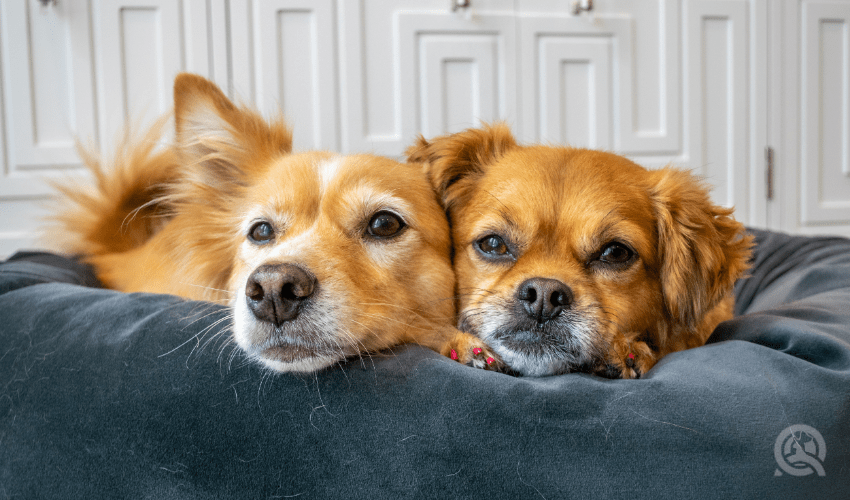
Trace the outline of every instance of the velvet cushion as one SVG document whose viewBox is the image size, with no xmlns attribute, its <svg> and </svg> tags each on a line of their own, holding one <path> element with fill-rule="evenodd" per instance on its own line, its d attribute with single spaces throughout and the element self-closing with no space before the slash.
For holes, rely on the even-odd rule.
<svg viewBox="0 0 850 500">
<path fill-rule="evenodd" d="M 465 367 L 418 346 L 402 346 L 378 356 L 364 356 L 312 375 L 273 374 L 246 360 L 228 338 L 229 316 L 226 307 L 163 295 L 126 294 L 98 288 L 90 268 L 51 254 L 20 254 L 0 265 L 0 498 L 472 498 L 846 498 L 850 480 L 850 240 L 793 236 L 755 230 L 758 241 L 752 275 L 736 286 L 737 317 L 720 325 L 706 346 L 666 356 L 641 380 L 607 380 L 583 374 L 524 379 Z"/>
</svg>

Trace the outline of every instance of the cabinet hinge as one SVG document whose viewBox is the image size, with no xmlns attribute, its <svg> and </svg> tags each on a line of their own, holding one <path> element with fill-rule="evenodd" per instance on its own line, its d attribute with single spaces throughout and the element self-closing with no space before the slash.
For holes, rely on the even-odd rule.
<svg viewBox="0 0 850 500">
<path fill-rule="evenodd" d="M 774 194 L 774 148 L 767 146 L 764 151 L 765 161 L 766 196 L 768 201 L 772 201 Z"/>
</svg>

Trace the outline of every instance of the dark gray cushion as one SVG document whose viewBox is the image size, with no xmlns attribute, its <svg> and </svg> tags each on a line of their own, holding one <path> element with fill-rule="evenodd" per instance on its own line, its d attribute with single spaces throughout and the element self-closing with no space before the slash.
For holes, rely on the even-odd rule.
<svg viewBox="0 0 850 500">
<path fill-rule="evenodd" d="M 87 267 L 55 256 L 28 253 L 0 265 L 0 498 L 399 498 L 403 497 L 586 498 L 847 498 L 850 481 L 850 241 L 838 238 L 806 238 L 754 230 L 758 240 L 754 271 L 736 287 L 738 317 L 720 325 L 706 346 L 669 355 L 640 380 L 606 380 L 583 374 L 524 379 L 465 367 L 421 347 L 404 345 L 380 356 L 365 356 L 313 375 L 273 375 L 246 361 L 228 338 L 229 317 L 224 307 L 162 295 L 128 294 L 83 286 L 96 284 Z"/>
</svg>

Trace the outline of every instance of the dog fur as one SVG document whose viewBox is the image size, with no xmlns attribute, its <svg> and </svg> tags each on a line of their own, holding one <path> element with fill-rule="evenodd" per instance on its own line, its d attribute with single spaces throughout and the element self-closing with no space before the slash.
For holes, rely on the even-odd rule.
<svg viewBox="0 0 850 500">
<path fill-rule="evenodd" d="M 608 152 L 544 145 L 519 145 L 505 124 L 496 124 L 426 140 L 421 137 L 407 151 L 409 161 L 424 162 L 430 181 L 443 200 L 452 228 L 455 267 L 459 297 L 459 329 L 476 334 L 491 347 L 514 373 L 536 376 L 581 371 L 610 377 L 637 378 L 646 373 L 659 359 L 669 353 L 703 345 L 718 323 L 732 316 L 734 283 L 747 272 L 752 239 L 732 216 L 733 210 L 712 204 L 706 186 L 691 173 L 670 167 L 650 171 L 623 157 Z"/>
<path fill-rule="evenodd" d="M 66 236 L 64 248 L 92 264 L 99 279 L 109 288 L 126 292 L 169 293 L 186 298 L 228 304 L 232 309 L 232 338 L 251 358 L 276 371 L 307 372 L 322 369 L 346 358 L 404 343 L 419 343 L 464 362 L 482 364 L 490 352 L 476 350 L 479 339 L 455 330 L 454 278 L 450 260 L 449 228 L 442 207 L 420 167 L 369 154 L 344 156 L 320 151 L 292 154 L 291 132 L 280 117 L 268 122 L 251 109 L 234 105 L 214 84 L 199 76 L 181 73 L 174 82 L 175 145 L 162 147 L 165 118 L 143 137 L 126 139 L 108 166 L 95 154 L 83 151 L 83 158 L 94 175 L 95 189 L 61 186 L 67 205 L 56 217 L 60 227 L 52 234 Z"/>
</svg>

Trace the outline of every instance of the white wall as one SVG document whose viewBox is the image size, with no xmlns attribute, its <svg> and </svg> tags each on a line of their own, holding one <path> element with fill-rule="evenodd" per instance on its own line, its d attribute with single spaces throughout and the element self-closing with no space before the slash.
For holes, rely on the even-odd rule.
<svg viewBox="0 0 850 500">
<path fill-rule="evenodd" d="M 107 150 L 126 121 L 145 122 L 170 108 L 172 77 L 179 71 L 194 71 L 213 79 L 233 97 L 255 104 L 267 114 L 280 107 L 294 126 L 296 149 L 365 150 L 398 157 L 418 132 L 430 136 L 497 119 L 507 120 L 522 140 L 558 142 L 614 150 L 652 168 L 671 162 L 702 174 L 713 185 L 716 202 L 736 206 L 738 218 L 748 224 L 794 232 L 850 235 L 850 28 L 850 0 L 595 0 L 593 12 L 572 14 L 569 0 L 471 0 L 471 9 L 450 10 L 451 0 L 63 0 L 44 8 L 38 0 L 4 0 L 0 5 L 0 257 L 33 244 L 50 191 L 45 179 L 81 175 L 73 140 L 92 140 Z M 773 197 L 769 200 L 764 148 L 774 148 Z"/>
</svg>

